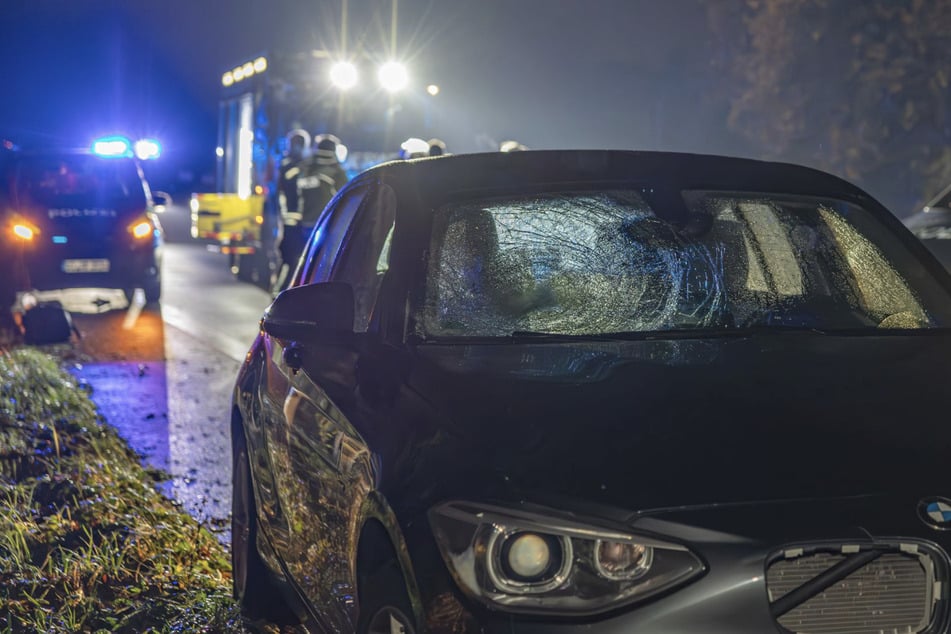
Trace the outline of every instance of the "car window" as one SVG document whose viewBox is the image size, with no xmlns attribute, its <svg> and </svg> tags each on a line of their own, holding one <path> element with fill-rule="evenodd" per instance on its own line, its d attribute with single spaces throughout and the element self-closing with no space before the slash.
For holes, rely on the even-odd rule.
<svg viewBox="0 0 951 634">
<path fill-rule="evenodd" d="M 437 211 L 428 265 L 426 299 L 419 312 L 424 336 L 506 336 L 518 330 L 573 335 L 607 333 L 766 326 L 835 329 L 872 328 L 921 328 L 947 323 L 944 291 L 912 288 L 909 272 L 914 261 L 894 236 L 878 229 L 878 244 L 866 235 L 877 222 L 863 209 L 841 201 L 785 196 L 684 192 L 691 219 L 677 223 L 658 215 L 638 191 L 606 191 L 549 194 L 448 204 Z M 924 295 L 934 300 L 926 306 Z"/>
<path fill-rule="evenodd" d="M 349 283 L 353 289 L 355 301 L 354 330 L 358 332 L 366 331 L 381 282 L 389 266 L 389 255 L 395 216 L 396 196 L 389 186 L 379 185 L 366 199 L 334 267 L 331 277 L 332 281 Z"/>
<path fill-rule="evenodd" d="M 300 277 L 301 283 L 307 284 L 328 281 L 333 263 L 355 216 L 366 197 L 369 187 L 359 187 L 349 191 L 336 201 L 331 203 L 331 208 L 318 223 L 311 235 L 303 270 Z"/>
<path fill-rule="evenodd" d="M 18 162 L 13 185 L 13 194 L 18 204 L 63 208 L 116 207 L 145 206 L 146 191 L 135 164 L 129 159 L 106 159 L 83 155 L 62 155 L 24 158 Z"/>
</svg>

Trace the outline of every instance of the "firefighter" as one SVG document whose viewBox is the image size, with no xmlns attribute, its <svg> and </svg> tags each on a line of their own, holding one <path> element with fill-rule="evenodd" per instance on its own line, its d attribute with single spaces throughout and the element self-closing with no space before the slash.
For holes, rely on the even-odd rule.
<svg viewBox="0 0 951 634">
<path fill-rule="evenodd" d="M 316 224 L 323 210 L 339 189 L 347 183 L 348 177 L 338 158 L 338 147 L 342 147 L 340 140 L 332 134 L 320 134 L 315 136 L 311 156 L 301 163 L 301 171 L 298 181 L 298 187 L 301 199 L 302 226 L 305 240 Z"/>
<path fill-rule="evenodd" d="M 287 152 L 280 162 L 278 187 L 282 229 L 279 241 L 281 261 L 274 290 L 278 291 L 284 289 L 292 274 L 293 269 L 302 250 L 300 232 L 298 226 L 302 217 L 301 213 L 298 180 L 305 152 L 310 143 L 310 136 L 305 130 L 296 129 L 287 134 Z"/>
<path fill-rule="evenodd" d="M 311 155 L 298 163 L 299 170 L 296 179 L 299 212 L 295 224 L 285 227 L 285 234 L 283 244 L 288 244 L 282 255 L 291 266 L 280 282 L 279 290 L 283 290 L 289 282 L 293 268 L 304 249 L 309 236 L 320 217 L 323 210 L 339 189 L 347 183 L 348 177 L 336 155 L 340 140 L 332 134 L 315 135 Z"/>
</svg>

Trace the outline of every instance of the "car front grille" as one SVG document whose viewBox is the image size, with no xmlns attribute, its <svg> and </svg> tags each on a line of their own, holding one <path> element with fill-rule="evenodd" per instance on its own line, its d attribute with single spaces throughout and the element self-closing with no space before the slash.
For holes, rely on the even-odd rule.
<svg viewBox="0 0 951 634">
<path fill-rule="evenodd" d="M 934 559 L 930 555 L 914 547 L 903 549 L 896 547 L 848 574 L 820 592 L 814 594 L 777 618 L 778 623 L 787 630 L 801 634 L 921 634 L 931 631 L 940 584 L 936 584 Z M 833 551 L 809 553 L 799 549 L 786 552 L 785 557 L 774 562 L 767 570 L 767 587 L 770 601 L 775 606 L 786 595 L 815 580 L 847 559 L 851 555 Z"/>
</svg>

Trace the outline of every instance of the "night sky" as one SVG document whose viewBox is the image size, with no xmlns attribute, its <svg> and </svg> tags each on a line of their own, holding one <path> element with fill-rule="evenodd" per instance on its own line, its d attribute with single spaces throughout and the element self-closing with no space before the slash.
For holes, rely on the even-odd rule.
<svg viewBox="0 0 951 634">
<path fill-rule="evenodd" d="M 501 140 L 513 137 L 533 148 L 582 147 L 657 149 L 745 154 L 744 145 L 726 129 L 725 114 L 705 98 L 717 81 L 708 63 L 714 53 L 700 0 L 479 0 L 400 0 L 397 48 L 401 58 L 408 60 L 416 91 L 431 82 L 442 87 L 434 114 L 435 131 L 456 152 L 494 149 Z M 4 96 L 0 101 L 0 135 L 29 146 L 47 143 L 86 145 L 97 134 L 118 131 L 134 136 L 155 135 L 165 142 L 167 164 L 201 171 L 212 164 L 216 137 L 216 110 L 221 72 L 264 51 L 338 47 L 340 39 L 340 2 L 307 1 L 93 0 L 4 0 L 0 5 L 0 59 L 4 59 Z M 349 42 L 386 52 L 390 39 L 390 0 L 350 0 Z"/>
</svg>

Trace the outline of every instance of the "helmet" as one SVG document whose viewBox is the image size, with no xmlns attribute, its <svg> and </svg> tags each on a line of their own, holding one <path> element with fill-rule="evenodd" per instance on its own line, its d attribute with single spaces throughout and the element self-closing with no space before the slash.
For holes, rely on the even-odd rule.
<svg viewBox="0 0 951 634">
<path fill-rule="evenodd" d="M 436 138 L 433 138 L 428 141 L 429 147 L 429 156 L 441 156 L 447 153 L 446 150 L 446 143 L 440 139 Z"/>
<path fill-rule="evenodd" d="M 331 160 L 337 162 L 342 162 L 346 159 L 347 149 L 342 143 L 340 139 L 332 134 L 324 133 L 314 135 L 312 147 L 317 158 L 322 163 L 329 163 Z"/>
<path fill-rule="evenodd" d="M 306 130 L 300 129 L 294 129 L 289 132 L 286 137 L 287 141 L 287 153 L 292 156 L 301 157 L 310 144 L 310 135 Z"/>
<path fill-rule="evenodd" d="M 408 139 L 401 144 L 400 158 L 405 159 L 409 159 L 425 157 L 429 156 L 430 147 L 428 143 L 422 139 L 413 137 Z"/>
<path fill-rule="evenodd" d="M 324 133 L 313 136 L 313 147 L 317 150 L 327 150 L 331 152 L 336 152 L 336 148 L 341 142 L 339 138 L 332 134 Z"/>
<path fill-rule="evenodd" d="M 505 152 L 524 151 L 528 150 L 528 147 L 514 140 L 508 140 L 502 142 L 500 146 L 500 151 Z"/>
</svg>

